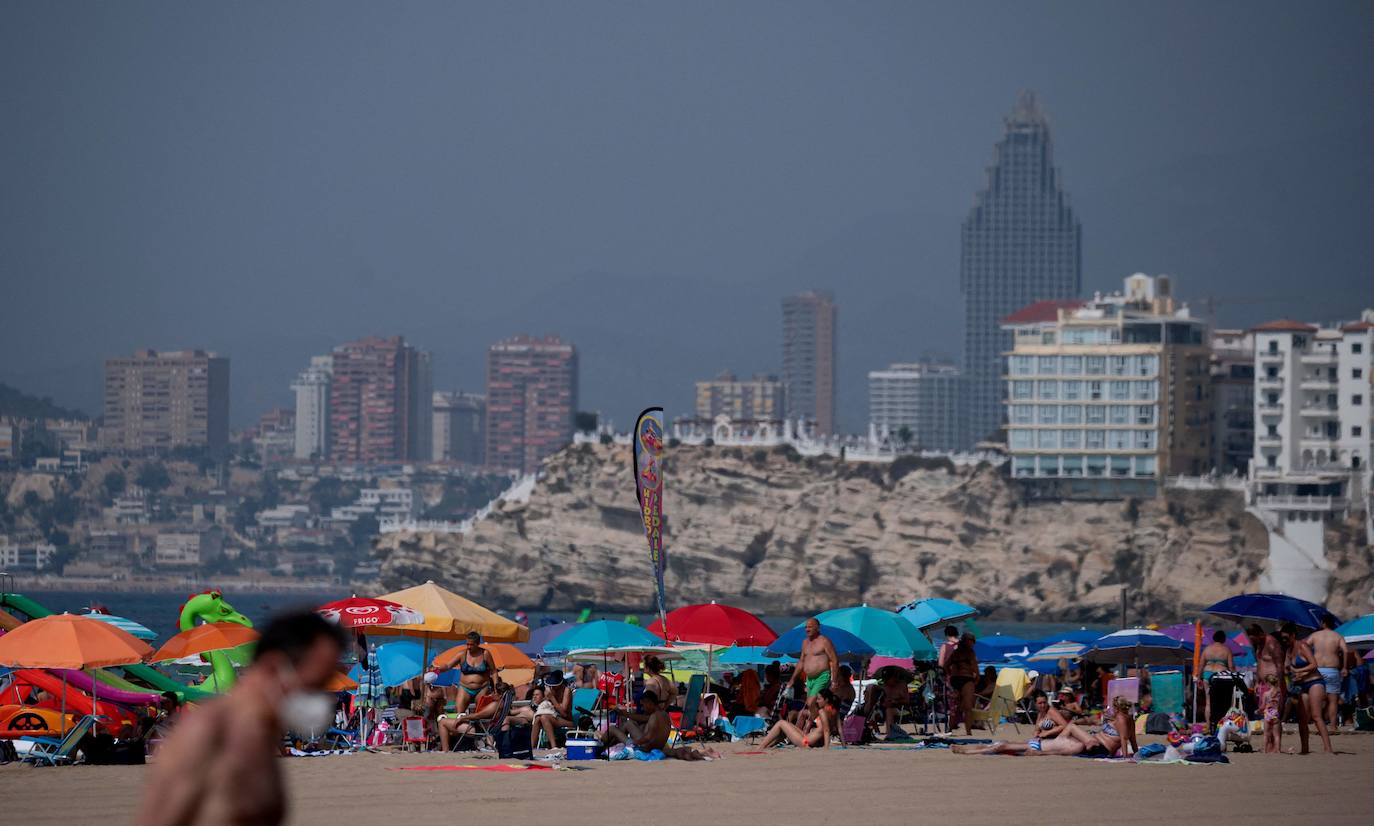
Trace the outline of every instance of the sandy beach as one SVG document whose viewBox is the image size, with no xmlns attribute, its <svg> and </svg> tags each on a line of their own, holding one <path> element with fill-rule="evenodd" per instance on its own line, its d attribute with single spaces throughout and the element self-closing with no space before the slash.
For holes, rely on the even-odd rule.
<svg viewBox="0 0 1374 826">
<path fill-rule="evenodd" d="M 896 746 L 836 749 L 823 753 L 788 748 L 758 755 L 745 743 L 723 745 L 725 760 L 707 763 L 571 762 L 576 770 L 518 773 L 475 771 L 401 771 L 407 767 L 458 765 L 491 766 L 498 761 L 461 754 L 368 754 L 288 760 L 284 763 L 292 795 L 291 824 L 480 821 L 600 824 L 608 819 L 675 822 L 692 812 L 749 823 L 863 820 L 977 823 L 1162 823 L 1178 817 L 1203 818 L 1209 823 L 1368 823 L 1374 811 L 1374 736 L 1347 733 L 1336 738 L 1338 756 L 1234 754 L 1230 765 L 1145 766 L 1071 758 L 976 757 Z M 78 767 L 37 769 L 21 765 L 0 766 L 0 791 L 5 823 L 33 826 L 130 822 L 147 767 Z M 1285 746 L 1297 746 L 1296 736 L 1285 738 Z M 999 736 L 1016 737 L 1009 727 Z"/>
</svg>

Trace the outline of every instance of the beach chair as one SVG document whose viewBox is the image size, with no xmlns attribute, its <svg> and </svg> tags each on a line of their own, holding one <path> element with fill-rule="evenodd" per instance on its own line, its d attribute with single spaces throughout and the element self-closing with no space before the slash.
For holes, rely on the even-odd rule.
<svg viewBox="0 0 1374 826">
<path fill-rule="evenodd" d="M 49 765 L 54 766 L 73 762 L 77 747 L 80 741 L 93 730 L 97 719 L 93 716 L 87 715 L 79 720 L 67 733 L 64 738 L 25 738 L 32 742 L 31 748 L 22 758 L 24 762 L 29 762 L 39 765 Z"/>
<path fill-rule="evenodd" d="M 706 676 L 702 674 L 695 674 L 690 678 L 683 701 L 682 710 L 674 724 L 673 730 L 670 736 L 670 743 L 682 739 L 687 739 L 693 736 L 697 728 L 697 719 L 706 682 Z"/>
<path fill-rule="evenodd" d="M 1020 668 L 1004 668 L 999 673 L 992 697 L 980 707 L 974 707 L 972 714 L 972 725 L 985 724 L 991 732 L 1002 718 L 1008 718 L 1019 734 L 1019 717 L 1021 713 L 1019 704 L 1028 694 L 1031 681 L 1025 670 Z"/>
<path fill-rule="evenodd" d="M 506 691 L 499 699 L 495 701 L 498 705 L 497 710 L 492 717 L 480 720 L 469 721 L 474 731 L 474 737 L 485 741 L 492 751 L 497 751 L 497 737 L 505 726 L 507 717 L 514 701 L 514 691 Z"/>
</svg>

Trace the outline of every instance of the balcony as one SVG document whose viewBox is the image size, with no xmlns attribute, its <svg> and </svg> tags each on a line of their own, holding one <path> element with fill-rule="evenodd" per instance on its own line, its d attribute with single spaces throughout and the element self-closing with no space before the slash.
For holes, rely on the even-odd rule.
<svg viewBox="0 0 1374 826">
<path fill-rule="evenodd" d="M 1319 405 L 1304 405 L 1300 411 L 1300 415 L 1304 417 L 1324 419 L 1332 419 L 1337 418 L 1339 412 L 1338 407 L 1327 404 L 1321 404 Z"/>
<path fill-rule="evenodd" d="M 1256 387 L 1282 388 L 1284 382 L 1282 376 L 1257 376 L 1255 380 Z"/>
<path fill-rule="evenodd" d="M 1265 449 L 1279 449 L 1282 445 L 1282 438 L 1279 436 L 1272 436 L 1265 434 L 1257 434 L 1255 438 L 1256 444 Z"/>
<path fill-rule="evenodd" d="M 1279 510 L 1323 510 L 1332 511 L 1343 510 L 1348 507 L 1349 502 L 1345 497 L 1333 496 L 1261 495 L 1256 498 L 1256 504 L 1260 507 Z"/>
<path fill-rule="evenodd" d="M 1302 355 L 1300 360 L 1303 364 L 1335 366 L 1338 362 L 1338 357 L 1337 353 L 1331 350 L 1316 350 Z"/>
<path fill-rule="evenodd" d="M 1284 410 L 1284 404 L 1281 402 L 1272 403 L 1266 402 L 1260 402 L 1257 407 L 1260 416 L 1264 418 L 1273 418 L 1282 417 Z"/>
<path fill-rule="evenodd" d="M 1315 391 L 1335 391 L 1337 388 L 1337 380 L 1328 378 L 1308 377 L 1301 380 L 1300 385 L 1301 389 Z"/>
</svg>

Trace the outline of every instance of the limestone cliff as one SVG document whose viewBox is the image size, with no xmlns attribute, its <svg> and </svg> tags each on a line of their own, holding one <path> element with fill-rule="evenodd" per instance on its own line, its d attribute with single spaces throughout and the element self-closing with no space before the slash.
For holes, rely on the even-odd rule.
<svg viewBox="0 0 1374 826">
<path fill-rule="evenodd" d="M 997 468 L 956 468 L 947 462 L 906 458 L 886 466 L 801 457 L 788 447 L 771 450 L 685 446 L 671 450 L 666 466 L 670 603 L 684 604 L 715 599 L 770 613 L 796 614 L 862 602 L 889 607 L 919 596 L 943 596 L 975 604 L 995 618 L 1088 621 L 1112 620 L 1119 616 L 1122 584 L 1129 586 L 1132 618 L 1170 619 L 1232 593 L 1253 589 L 1267 558 L 1267 534 L 1260 523 L 1245 512 L 1239 493 L 1175 491 L 1157 499 L 1121 502 L 1027 503 Z M 585 606 L 643 612 L 653 604 L 652 580 L 630 477 L 628 447 L 579 445 L 550 458 L 527 501 L 501 503 L 467 534 L 393 533 L 373 543 L 387 588 L 433 579 L 491 605 L 565 611 Z M 1329 554 L 1336 567 L 1332 608 L 1349 613 L 1367 610 L 1374 561 L 1359 532 L 1338 524 L 1329 531 Z"/>
</svg>

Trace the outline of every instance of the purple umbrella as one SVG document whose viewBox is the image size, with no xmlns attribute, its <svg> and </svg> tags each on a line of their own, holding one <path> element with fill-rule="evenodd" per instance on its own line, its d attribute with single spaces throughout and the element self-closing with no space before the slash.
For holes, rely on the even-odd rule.
<svg viewBox="0 0 1374 826">
<path fill-rule="evenodd" d="M 1195 638 L 1195 626 L 1191 623 L 1181 623 L 1165 628 L 1159 629 L 1159 633 L 1192 646 Z M 1241 655 L 1247 653 L 1247 647 L 1242 645 L 1235 638 L 1228 638 L 1225 644 L 1233 655 Z M 1214 629 L 1204 626 L 1203 632 L 1204 645 L 1211 642 Z"/>
<path fill-rule="evenodd" d="M 532 630 L 528 641 L 524 643 L 516 643 L 516 648 L 532 658 L 541 656 L 545 648 L 556 638 L 579 626 L 571 623 L 562 622 L 547 624 Z"/>
</svg>

